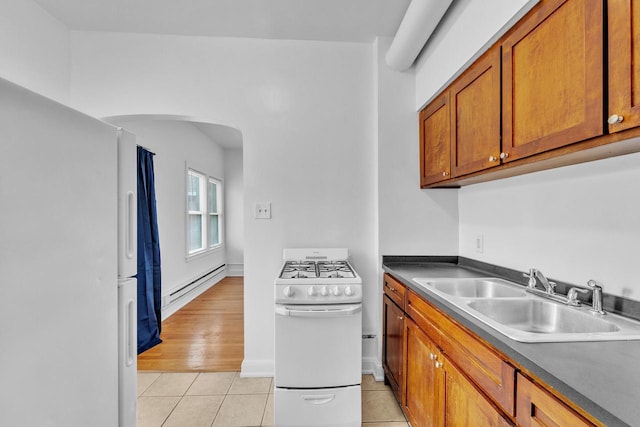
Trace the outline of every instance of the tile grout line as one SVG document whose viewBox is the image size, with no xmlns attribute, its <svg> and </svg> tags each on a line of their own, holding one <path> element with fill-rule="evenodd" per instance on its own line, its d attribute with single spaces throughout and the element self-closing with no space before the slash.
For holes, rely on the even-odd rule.
<svg viewBox="0 0 640 427">
<path fill-rule="evenodd" d="M 176 397 L 180 397 L 180 398 L 161 424 L 160 426 L 162 427 L 166 423 L 185 396 L 188 391 L 191 387 L 195 381 L 200 375 L 200 373 L 197 373 L 193 380 L 185 390 L 182 394 L 181 396 L 173 396 Z M 161 378 L 160 377 L 165 374 L 163 373 L 157 378 Z"/>
</svg>

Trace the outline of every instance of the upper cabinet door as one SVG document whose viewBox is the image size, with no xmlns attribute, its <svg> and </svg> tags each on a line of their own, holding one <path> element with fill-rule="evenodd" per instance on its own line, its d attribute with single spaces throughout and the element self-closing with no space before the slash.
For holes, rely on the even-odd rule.
<svg viewBox="0 0 640 427">
<path fill-rule="evenodd" d="M 421 185 L 423 187 L 427 185 L 449 179 L 451 174 L 450 161 L 450 151 L 451 135 L 450 130 L 449 91 L 446 91 L 437 98 L 420 112 L 419 118 L 420 122 L 420 151 Z"/>
<path fill-rule="evenodd" d="M 515 160 L 603 134 L 604 130 L 603 108 L 603 15 L 602 0 L 549 0 L 518 25 L 514 32 L 507 36 L 503 44 L 503 161 Z"/>
<path fill-rule="evenodd" d="M 609 108 L 608 112 L 610 133 L 616 132 L 640 125 L 640 3 L 633 0 L 609 0 L 608 4 L 609 36 L 608 40 L 609 70 L 608 82 L 609 92 Z"/>
<path fill-rule="evenodd" d="M 452 140 L 451 155 L 452 175 L 455 177 L 489 168 L 500 164 L 500 94 L 501 88 L 500 73 L 500 46 L 495 46 L 468 69 L 451 87 Z"/>
</svg>

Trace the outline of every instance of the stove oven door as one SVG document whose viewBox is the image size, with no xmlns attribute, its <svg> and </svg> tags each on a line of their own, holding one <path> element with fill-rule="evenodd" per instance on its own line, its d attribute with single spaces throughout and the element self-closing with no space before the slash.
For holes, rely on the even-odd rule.
<svg viewBox="0 0 640 427">
<path fill-rule="evenodd" d="M 361 383 L 361 364 L 362 304 L 309 305 L 276 305 L 275 328 L 275 386 L 285 388 L 321 388 L 357 385 Z"/>
</svg>

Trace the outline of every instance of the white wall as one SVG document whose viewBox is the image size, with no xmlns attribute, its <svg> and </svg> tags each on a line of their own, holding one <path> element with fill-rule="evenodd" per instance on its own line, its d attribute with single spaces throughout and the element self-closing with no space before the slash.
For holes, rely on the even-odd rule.
<svg viewBox="0 0 640 427">
<path fill-rule="evenodd" d="M 415 82 L 413 74 L 393 71 L 385 64 L 384 57 L 390 43 L 390 38 L 377 39 L 377 83 L 378 187 L 380 254 L 385 255 L 456 255 L 458 251 L 458 234 L 457 191 L 446 189 L 426 191 L 420 189 L 420 183 L 418 135 L 418 116 L 414 108 Z"/>
<path fill-rule="evenodd" d="M 245 209 L 245 360 L 243 371 L 246 375 L 269 374 L 273 371 L 273 281 L 280 269 L 282 248 L 301 246 L 342 246 L 350 248 L 353 263 L 367 284 L 376 283 L 378 262 L 375 251 L 375 173 L 372 98 L 372 48 L 365 44 L 144 35 L 72 32 L 72 104 L 99 117 L 125 114 L 154 113 L 206 117 L 232 125 L 243 132 Z M 364 329 L 377 330 L 378 313 L 376 286 L 365 285 Z M 263 201 L 271 202 L 273 219 L 253 220 L 252 204 Z"/>
<path fill-rule="evenodd" d="M 460 255 L 524 271 L 531 267 L 536 267 L 549 277 L 583 286 L 590 279 L 602 280 L 605 292 L 640 300 L 640 288 L 636 266 L 640 233 L 640 153 L 562 168 L 463 188 L 459 192 L 460 215 Z M 475 253 L 475 239 L 478 234 L 484 235 L 484 253 Z"/>
<path fill-rule="evenodd" d="M 70 33 L 66 27 L 31 0 L 0 0 L 0 76 L 11 81 L 62 103 L 68 103 L 70 88 Z"/>
<path fill-rule="evenodd" d="M 421 53 L 415 65 L 416 81 L 416 93 L 415 106 L 416 110 L 420 110 L 430 98 L 436 94 L 447 82 L 491 40 L 496 39 L 496 35 L 512 25 L 518 17 L 540 0 L 455 0 L 450 8 Z"/>
<path fill-rule="evenodd" d="M 186 203 L 186 165 L 224 182 L 224 153 L 220 147 L 191 124 L 187 122 L 167 120 L 138 120 L 120 122 L 118 124 L 136 135 L 136 143 L 155 153 L 154 164 L 162 272 L 162 296 L 166 295 L 173 289 L 184 284 L 225 263 L 225 247 L 186 260 L 186 225 L 185 221 Z"/>
<path fill-rule="evenodd" d="M 390 38 L 378 38 L 374 44 L 375 96 L 374 102 L 377 120 L 375 124 L 377 139 L 377 192 L 379 265 L 382 255 L 458 255 L 458 195 L 456 190 L 425 191 L 420 189 L 420 181 L 418 147 L 418 120 L 415 108 L 415 79 L 413 73 L 402 73 L 394 71 L 385 65 L 385 55 L 391 42 Z M 382 307 L 382 270 L 379 269 L 376 284 L 378 298 L 375 307 Z M 376 312 L 378 316 L 375 333 L 378 337 L 382 337 L 380 308 Z M 377 361 L 381 360 L 381 338 L 377 342 Z M 377 373 L 382 378 L 381 366 Z"/>
<path fill-rule="evenodd" d="M 224 208 L 225 212 L 225 238 L 226 256 L 229 275 L 243 275 L 244 253 L 244 196 L 243 173 L 243 151 L 240 149 L 224 149 L 225 178 Z"/>
</svg>

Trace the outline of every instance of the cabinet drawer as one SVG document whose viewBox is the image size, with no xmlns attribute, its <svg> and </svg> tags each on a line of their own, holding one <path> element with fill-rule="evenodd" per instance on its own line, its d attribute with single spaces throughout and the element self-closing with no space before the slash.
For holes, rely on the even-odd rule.
<svg viewBox="0 0 640 427">
<path fill-rule="evenodd" d="M 520 426 L 524 427 L 541 425 L 546 426 L 579 427 L 592 426 L 594 425 L 584 419 L 577 413 L 568 407 L 558 399 L 539 386 L 520 374 L 517 375 L 517 421 Z"/>
<path fill-rule="evenodd" d="M 406 287 L 400 282 L 388 274 L 384 273 L 384 293 L 388 295 L 400 308 L 404 310 L 404 304 Z"/>
<path fill-rule="evenodd" d="M 449 319 L 445 315 L 412 291 L 408 290 L 406 312 L 432 339 L 443 351 L 447 357 L 453 362 L 510 416 L 515 416 L 515 404 L 514 400 L 515 386 L 515 369 L 503 360 L 501 356 L 458 324 Z"/>
</svg>

